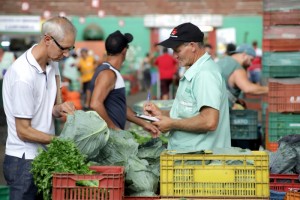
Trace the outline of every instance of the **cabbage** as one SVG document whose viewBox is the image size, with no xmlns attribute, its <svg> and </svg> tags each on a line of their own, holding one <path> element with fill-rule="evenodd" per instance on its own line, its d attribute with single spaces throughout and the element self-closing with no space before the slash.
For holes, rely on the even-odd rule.
<svg viewBox="0 0 300 200">
<path fill-rule="evenodd" d="M 61 133 L 59 137 L 63 139 L 68 139 L 73 141 L 76 145 L 82 154 L 86 155 L 90 159 L 96 157 L 99 153 L 101 149 L 105 146 L 109 138 L 109 130 L 105 121 L 99 116 L 97 112 L 93 111 L 89 111 L 85 112 L 81 110 L 77 110 L 73 115 L 68 115 L 67 120 Z"/>
</svg>

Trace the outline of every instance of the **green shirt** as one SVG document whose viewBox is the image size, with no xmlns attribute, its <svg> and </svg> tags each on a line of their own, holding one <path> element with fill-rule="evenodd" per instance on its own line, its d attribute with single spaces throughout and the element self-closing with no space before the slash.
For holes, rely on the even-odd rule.
<svg viewBox="0 0 300 200">
<path fill-rule="evenodd" d="M 176 96 L 170 112 L 170 117 L 178 119 L 189 118 L 198 115 L 202 107 L 205 106 L 211 107 L 219 111 L 219 123 L 217 128 L 215 131 L 201 132 L 189 132 L 177 130 L 171 130 L 168 146 L 168 149 L 173 150 L 189 150 L 193 151 L 198 150 L 211 150 L 214 148 L 222 148 L 231 146 L 231 139 L 229 117 L 229 109 L 225 81 L 223 80 L 219 66 L 212 60 L 210 56 L 206 53 L 193 64 L 185 73 L 183 77 L 180 81 Z"/>
<path fill-rule="evenodd" d="M 228 90 L 237 98 L 238 98 L 241 92 L 241 90 L 237 87 L 233 87 L 229 86 L 228 81 L 228 80 L 230 76 L 235 70 L 239 69 L 243 69 L 243 67 L 234 59 L 230 56 L 225 56 L 225 57 L 219 60 L 217 64 L 221 67 L 221 72 L 223 77 L 226 82 Z"/>
</svg>

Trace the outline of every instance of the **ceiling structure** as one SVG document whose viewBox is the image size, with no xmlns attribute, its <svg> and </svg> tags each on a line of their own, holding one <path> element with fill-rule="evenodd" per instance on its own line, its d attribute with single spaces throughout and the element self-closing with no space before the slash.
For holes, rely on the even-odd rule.
<svg viewBox="0 0 300 200">
<path fill-rule="evenodd" d="M 65 14 L 63 15 L 89 16 L 93 15 L 108 16 L 142 16 L 146 14 L 209 14 L 232 15 L 258 15 L 262 14 L 262 0 L 47 0 L 49 1 L 41 0 L 1 0 L 0 7 L 0 15 L 38 15 L 42 16 L 45 15 L 45 10 L 50 12 L 52 16 Z"/>
</svg>

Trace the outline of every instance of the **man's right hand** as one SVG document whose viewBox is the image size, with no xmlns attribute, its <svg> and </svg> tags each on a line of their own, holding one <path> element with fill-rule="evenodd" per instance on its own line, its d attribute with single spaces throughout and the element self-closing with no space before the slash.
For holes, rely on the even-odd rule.
<svg viewBox="0 0 300 200">
<path fill-rule="evenodd" d="M 151 102 L 146 102 L 143 107 L 144 114 L 150 116 L 161 116 L 162 114 L 161 110 L 153 103 Z"/>
</svg>

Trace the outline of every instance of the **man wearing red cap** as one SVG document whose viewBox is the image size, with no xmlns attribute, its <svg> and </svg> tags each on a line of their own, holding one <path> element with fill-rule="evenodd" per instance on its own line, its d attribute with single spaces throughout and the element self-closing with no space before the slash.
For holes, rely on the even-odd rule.
<svg viewBox="0 0 300 200">
<path fill-rule="evenodd" d="M 226 84 L 222 77 L 220 67 L 214 62 L 209 54 L 205 52 L 203 41 L 204 34 L 198 27 L 191 23 L 184 23 L 174 28 L 171 33 L 169 38 L 159 44 L 168 48 L 172 48 L 174 52 L 174 56 L 178 61 L 181 66 L 185 66 L 186 71 L 180 80 L 176 96 L 174 102 L 170 111 L 165 111 L 161 110 L 151 102 L 144 105 L 145 114 L 157 117 L 160 121 L 152 122 L 164 133 L 170 131 L 170 136 L 168 145 L 168 149 L 173 150 L 195 151 L 202 150 L 211 150 L 215 148 L 231 147 L 231 142 L 228 103 L 226 89 Z"/>
</svg>

